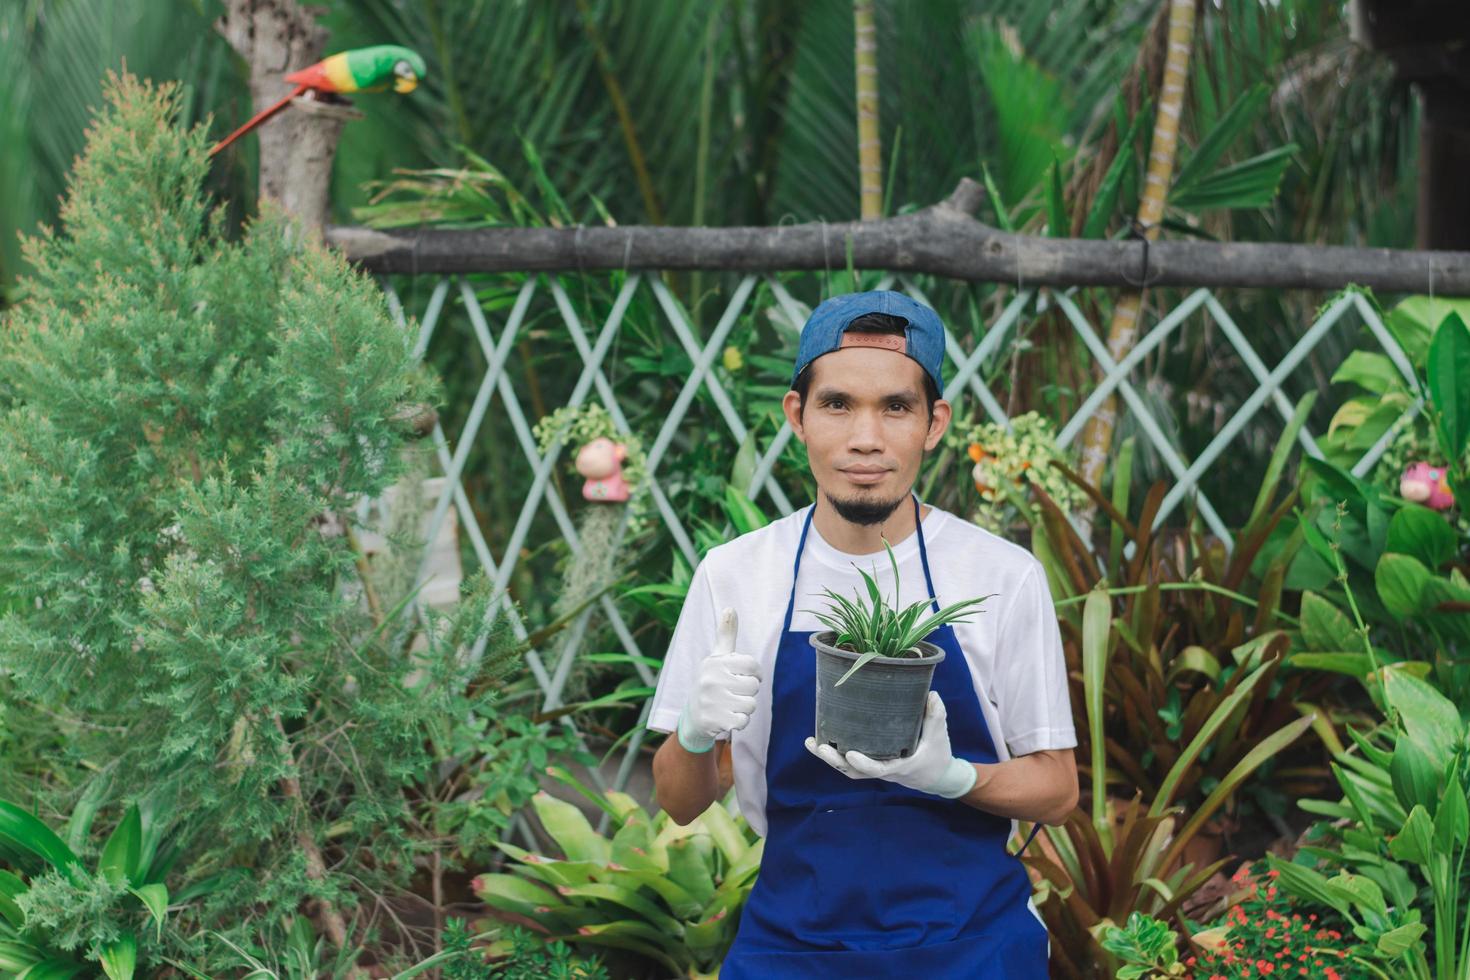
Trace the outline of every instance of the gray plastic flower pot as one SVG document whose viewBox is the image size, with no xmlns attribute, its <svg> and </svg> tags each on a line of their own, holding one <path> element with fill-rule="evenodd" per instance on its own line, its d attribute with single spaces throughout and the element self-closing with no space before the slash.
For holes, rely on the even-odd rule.
<svg viewBox="0 0 1470 980">
<path fill-rule="evenodd" d="M 815 633 L 810 640 L 816 659 L 816 741 L 834 746 L 841 754 L 854 750 L 879 761 L 909 756 L 918 745 L 926 701 L 935 668 L 945 657 L 943 649 L 922 640 L 916 645 L 923 655 L 916 658 L 877 658 L 870 660 L 839 687 L 837 683 L 859 658 L 859 654 L 832 646 L 834 631 Z"/>
</svg>

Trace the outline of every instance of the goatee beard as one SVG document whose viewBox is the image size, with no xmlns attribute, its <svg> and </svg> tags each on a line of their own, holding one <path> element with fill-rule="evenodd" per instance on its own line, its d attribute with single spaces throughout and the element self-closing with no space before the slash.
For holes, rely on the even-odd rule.
<svg viewBox="0 0 1470 980">
<path fill-rule="evenodd" d="M 831 494 L 824 491 L 824 495 L 839 517 L 850 523 L 861 526 L 870 526 L 879 525 L 886 521 L 904 501 L 905 496 L 889 501 L 863 500 L 839 500 Z"/>
</svg>

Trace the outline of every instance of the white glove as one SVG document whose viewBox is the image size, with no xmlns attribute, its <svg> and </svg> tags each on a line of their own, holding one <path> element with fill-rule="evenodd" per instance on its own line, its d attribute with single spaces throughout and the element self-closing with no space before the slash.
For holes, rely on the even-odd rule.
<svg viewBox="0 0 1470 980">
<path fill-rule="evenodd" d="M 807 737 L 805 744 L 808 751 L 852 779 L 877 778 L 893 782 L 921 792 L 952 799 L 964 796 L 973 788 L 978 776 L 976 765 L 953 756 L 947 729 L 946 710 L 939 693 L 931 691 L 928 696 L 920 738 L 916 748 L 908 757 L 880 762 L 854 750 L 841 755 L 831 745 L 818 745 L 813 737 Z"/>
<path fill-rule="evenodd" d="M 689 752 L 704 753 L 711 750 L 718 735 L 742 729 L 749 723 L 761 682 L 760 663 L 755 657 L 735 652 L 737 619 L 735 611 L 728 607 L 721 613 L 714 649 L 700 664 L 693 693 L 685 705 L 677 726 L 677 736 L 681 745 Z"/>
</svg>

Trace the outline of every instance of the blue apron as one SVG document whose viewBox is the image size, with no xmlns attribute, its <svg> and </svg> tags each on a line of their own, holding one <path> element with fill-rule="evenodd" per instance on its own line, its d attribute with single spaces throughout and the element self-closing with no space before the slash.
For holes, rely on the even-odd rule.
<svg viewBox="0 0 1470 980">
<path fill-rule="evenodd" d="M 770 683 L 772 713 L 766 766 L 768 830 L 760 872 L 720 975 L 723 980 L 770 980 L 774 978 L 966 978 L 970 980 L 1036 980 L 1047 977 L 1048 940 L 1045 929 L 1027 906 L 1032 886 L 1021 862 L 1006 851 L 1012 821 L 965 805 L 877 779 L 849 779 L 808 752 L 803 741 L 815 731 L 814 655 L 809 632 L 791 631 L 796 579 L 814 508 L 806 516 L 793 568 L 793 583 Z M 947 706 L 949 736 L 956 757 L 991 764 L 999 760 L 954 630 L 946 624 L 926 638 L 946 651 L 931 684 Z M 921 560 L 930 597 L 936 596 L 928 564 L 918 498 L 914 502 Z"/>
</svg>

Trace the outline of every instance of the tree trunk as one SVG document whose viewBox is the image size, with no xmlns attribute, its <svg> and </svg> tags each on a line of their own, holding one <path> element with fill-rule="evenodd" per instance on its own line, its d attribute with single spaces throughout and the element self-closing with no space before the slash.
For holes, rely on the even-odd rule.
<svg viewBox="0 0 1470 980">
<path fill-rule="evenodd" d="M 259 140 L 259 198 L 270 199 L 299 220 L 310 233 L 320 236 L 327 223 L 332 162 L 342 125 L 353 114 L 344 107 L 298 98 L 292 106 L 306 110 L 284 112 L 254 130 Z M 328 34 L 296 0 L 226 0 L 226 8 L 216 27 L 249 66 L 252 114 L 285 96 L 292 88 L 283 75 L 319 60 Z M 280 789 L 297 813 L 296 839 L 305 857 L 309 879 L 322 881 L 328 874 L 326 862 L 310 825 L 312 817 L 295 774 L 283 778 Z M 312 916 L 337 949 L 347 948 L 350 938 L 345 917 L 333 903 L 323 898 L 313 903 Z M 289 738 L 278 715 L 272 721 L 285 742 L 289 765 L 295 768 Z M 361 971 L 353 966 L 350 975 L 361 976 Z"/>
<path fill-rule="evenodd" d="M 1137 216 L 1143 233 L 1150 241 L 1156 238 L 1173 172 L 1189 62 L 1194 34 L 1195 0 L 1167 0 L 1170 4 L 1167 50 L 1145 182 Z M 1081 473 L 1090 484 L 1099 485 L 1110 451 L 1116 422 L 1117 404 L 1116 395 L 1110 395 L 1089 421 L 1084 432 Z M 1127 291 L 1118 298 L 1109 327 L 1108 350 L 1115 361 L 1123 358 L 1135 343 L 1142 297 L 1142 289 Z"/>
<path fill-rule="evenodd" d="M 259 141 L 259 197 L 273 200 L 312 232 L 319 234 L 329 219 L 331 170 L 342 125 L 356 114 L 346 106 L 298 97 L 291 108 L 253 130 Z M 225 10 L 216 27 L 249 66 L 252 112 L 257 112 L 288 94 L 292 88 L 283 75 L 320 60 L 328 33 L 315 22 L 314 16 L 294 0 L 226 0 Z"/>
<path fill-rule="evenodd" d="M 879 125 L 879 93 L 876 32 L 872 0 L 854 0 L 856 101 L 861 205 L 860 216 L 865 221 L 881 218 L 883 202 L 881 140 Z"/>
</svg>

